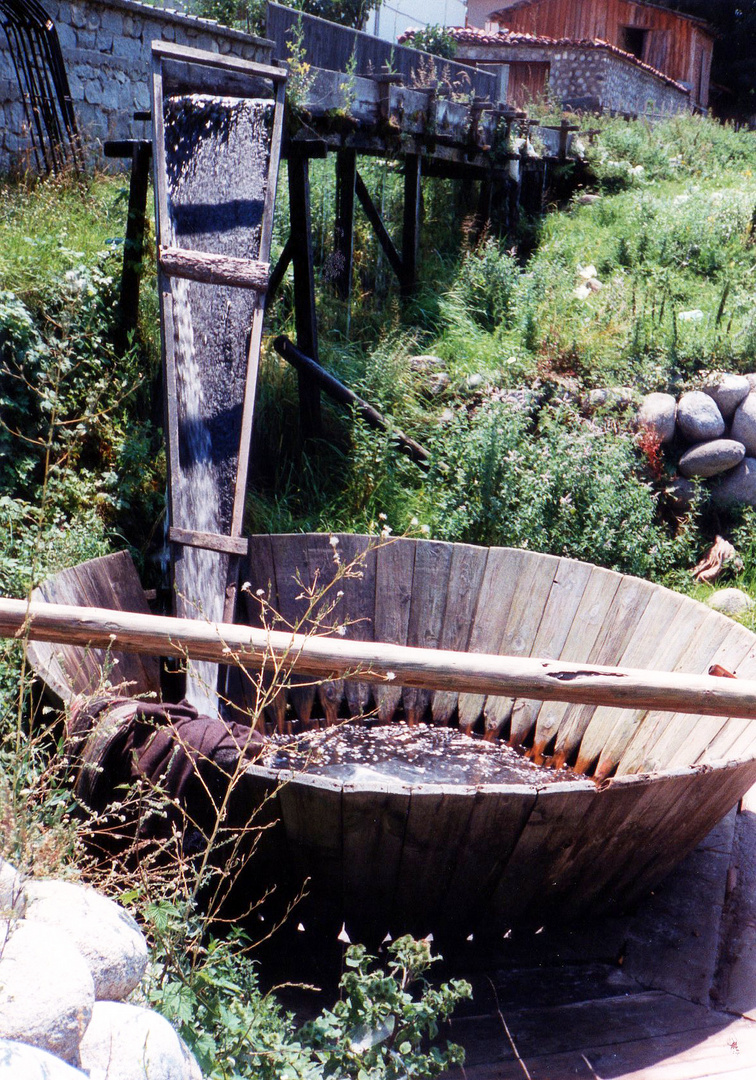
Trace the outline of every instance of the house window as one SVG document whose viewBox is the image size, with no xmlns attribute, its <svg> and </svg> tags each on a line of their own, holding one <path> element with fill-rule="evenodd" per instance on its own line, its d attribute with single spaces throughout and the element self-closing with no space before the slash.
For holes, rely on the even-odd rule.
<svg viewBox="0 0 756 1080">
<path fill-rule="evenodd" d="M 620 47 L 633 55 L 642 60 L 644 51 L 648 30 L 636 27 L 625 26 L 620 28 Z"/>
</svg>

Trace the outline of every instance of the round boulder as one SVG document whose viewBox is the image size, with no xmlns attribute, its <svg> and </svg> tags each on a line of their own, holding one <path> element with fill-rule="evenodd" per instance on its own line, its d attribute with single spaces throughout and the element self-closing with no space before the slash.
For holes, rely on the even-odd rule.
<svg viewBox="0 0 756 1080">
<path fill-rule="evenodd" d="M 717 439 L 725 432 L 725 422 L 714 400 L 707 394 L 701 391 L 691 391 L 682 395 L 677 405 L 677 422 L 684 436 L 691 442 L 700 442 L 713 439 Z"/>
<path fill-rule="evenodd" d="M 650 393 L 643 398 L 637 414 L 637 424 L 639 428 L 647 430 L 658 438 L 661 443 L 669 442 L 674 436 L 675 430 L 676 408 L 677 408 L 675 399 L 671 394 L 659 393 Z"/>
<path fill-rule="evenodd" d="M 90 966 L 97 1000 L 122 1000 L 138 985 L 146 968 L 148 953 L 145 938 L 133 918 L 116 903 L 92 889 L 74 883 L 54 880 L 31 881 L 27 887 L 27 920 L 44 924 L 66 932 Z"/>
<path fill-rule="evenodd" d="M 666 489 L 666 494 L 673 508 L 676 512 L 681 514 L 686 513 L 691 509 L 694 501 L 697 489 L 694 482 L 681 476 L 676 476 Z"/>
<path fill-rule="evenodd" d="M 91 1080 L 202 1080 L 201 1071 L 194 1057 L 168 1021 L 156 1012 L 146 1008 L 116 1002 L 97 1002 L 94 1008 L 91 1021 L 80 1046 L 81 1066 Z"/>
<path fill-rule="evenodd" d="M 432 371 L 445 368 L 445 362 L 440 358 L 430 354 L 420 354 L 409 357 L 409 365 L 411 370 L 416 373 L 427 374 Z"/>
<path fill-rule="evenodd" d="M 718 480 L 713 491 L 714 501 L 721 506 L 730 506 L 741 504 L 756 506 L 756 458 L 747 455 L 741 463 L 730 472 Z"/>
<path fill-rule="evenodd" d="M 0 935 L 8 935 L 0 959 L 0 1038 L 23 1042 L 47 1051 L 69 1062 L 77 1062 L 80 1040 L 90 1020 L 94 1003 L 94 984 L 88 964 L 68 936 L 46 925 L 23 920 L 13 923 L 0 924 Z"/>
<path fill-rule="evenodd" d="M 714 610 L 729 616 L 737 616 L 745 613 L 754 607 L 754 601 L 743 591 L 737 588 L 727 588 L 716 590 L 705 602 Z"/>
<path fill-rule="evenodd" d="M 725 420 L 730 419 L 738 406 L 749 394 L 751 386 L 747 377 L 742 375 L 728 374 L 704 387 L 704 392 L 712 397 Z"/>
<path fill-rule="evenodd" d="M 731 436 L 744 444 L 749 455 L 756 455 L 756 394 L 750 393 L 737 408 L 733 416 Z"/>
<path fill-rule="evenodd" d="M 685 478 L 700 477 L 705 478 L 718 475 L 738 465 L 744 459 L 746 451 L 744 445 L 740 442 L 728 439 L 719 439 L 694 445 L 679 460 L 679 471 Z"/>
<path fill-rule="evenodd" d="M 86 1074 L 66 1063 L 59 1058 L 35 1047 L 18 1042 L 0 1039 L 0 1080 L 86 1080 Z"/>
</svg>

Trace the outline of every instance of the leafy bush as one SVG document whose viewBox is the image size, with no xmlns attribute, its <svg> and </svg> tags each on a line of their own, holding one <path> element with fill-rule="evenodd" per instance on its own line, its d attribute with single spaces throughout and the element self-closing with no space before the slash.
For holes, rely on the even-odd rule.
<svg viewBox="0 0 756 1080">
<path fill-rule="evenodd" d="M 464 411 L 458 412 L 438 451 L 425 494 L 427 518 L 434 536 L 482 544 L 513 546 L 581 559 L 644 577 L 659 578 L 690 557 L 690 522 L 674 537 L 658 522 L 654 489 L 639 477 L 640 464 L 631 436 L 616 434 L 583 420 L 568 406 L 547 406 L 535 417 L 502 401 L 485 403 L 471 415 Z"/>
<path fill-rule="evenodd" d="M 520 280 L 520 268 L 512 253 L 507 251 L 495 239 L 488 239 L 478 248 L 465 254 L 456 279 L 449 293 L 449 299 L 464 309 L 480 327 L 489 332 L 510 321 L 513 314 Z"/>
<path fill-rule="evenodd" d="M 388 971 L 373 968 L 374 960 L 362 946 L 349 946 L 345 958 L 346 971 L 340 982 L 341 997 L 335 1006 L 301 1027 L 260 989 L 256 965 L 245 951 L 251 943 L 244 933 L 234 929 L 225 940 L 205 939 L 203 921 L 176 904 L 153 904 L 146 910 L 155 942 L 154 957 L 145 992 L 151 1004 L 175 1025 L 195 1054 L 208 1080 L 394 1080 L 432 1078 L 465 1058 L 459 1046 L 427 1047 L 460 1000 L 470 996 L 470 985 L 459 979 L 433 990 L 422 977 L 433 961 L 428 942 L 402 937 L 388 947 Z M 418 999 L 411 992 L 416 984 L 421 988 Z"/>
<path fill-rule="evenodd" d="M 435 24 L 416 29 L 412 33 L 411 39 L 408 43 L 411 47 L 446 59 L 453 59 L 457 51 L 456 42 L 445 26 Z"/>
</svg>

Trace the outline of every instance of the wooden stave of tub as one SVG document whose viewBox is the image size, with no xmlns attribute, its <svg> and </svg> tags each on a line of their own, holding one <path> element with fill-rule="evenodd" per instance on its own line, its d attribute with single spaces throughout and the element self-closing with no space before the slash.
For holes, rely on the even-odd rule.
<svg viewBox="0 0 756 1080">
<path fill-rule="evenodd" d="M 321 776 L 283 773 L 251 765 L 245 778 L 251 805 L 264 793 L 272 797 L 280 824 L 270 838 L 278 847 L 277 865 L 289 867 L 291 888 L 309 882 L 301 919 L 332 929 L 344 923 L 353 939 L 373 940 L 387 932 L 460 936 L 502 933 L 516 924 L 534 925 L 626 909 L 653 889 L 756 782 L 756 723 L 746 720 L 680 715 L 465 696 L 362 684 L 352 690 L 347 683 L 318 688 L 323 715 L 374 711 L 388 724 L 399 711 L 412 720 L 457 724 L 528 747 L 529 755 L 568 764 L 591 777 L 546 785 L 407 785 L 400 782 L 344 783 Z M 746 678 L 756 678 L 756 635 L 696 601 L 651 583 L 573 560 L 524 551 L 399 538 L 390 541 L 348 534 L 284 534 L 253 536 L 242 574 L 248 624 L 259 625 L 277 611 L 292 625 L 303 619 L 308 585 L 330 583 L 339 565 L 363 558 L 362 577 L 345 577 L 330 588 L 344 593 L 329 620 L 350 637 L 394 643 L 647 668 L 704 674 L 715 663 Z M 302 726 L 311 725 L 316 688 L 293 684 L 273 705 L 267 720 L 280 727 L 293 711 Z"/>
</svg>

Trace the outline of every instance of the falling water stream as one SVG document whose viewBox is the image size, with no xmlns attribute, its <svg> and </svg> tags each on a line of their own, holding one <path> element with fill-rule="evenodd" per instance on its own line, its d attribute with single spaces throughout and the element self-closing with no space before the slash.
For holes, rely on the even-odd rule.
<svg viewBox="0 0 756 1080">
<path fill-rule="evenodd" d="M 255 297 L 248 290 L 170 279 L 176 379 L 179 441 L 179 469 L 171 478 L 171 524 L 183 529 L 216 534 L 230 533 L 247 363 L 247 344 Z M 182 95 L 165 99 L 166 166 L 170 235 L 161 241 L 166 246 L 253 259 L 258 257 L 270 142 L 269 125 L 272 103 L 264 100 Z M 222 620 L 229 565 L 228 555 L 186 546 L 174 569 L 178 615 L 216 621 Z M 217 713 L 217 665 L 193 661 L 188 670 L 186 696 L 202 713 Z"/>
</svg>

